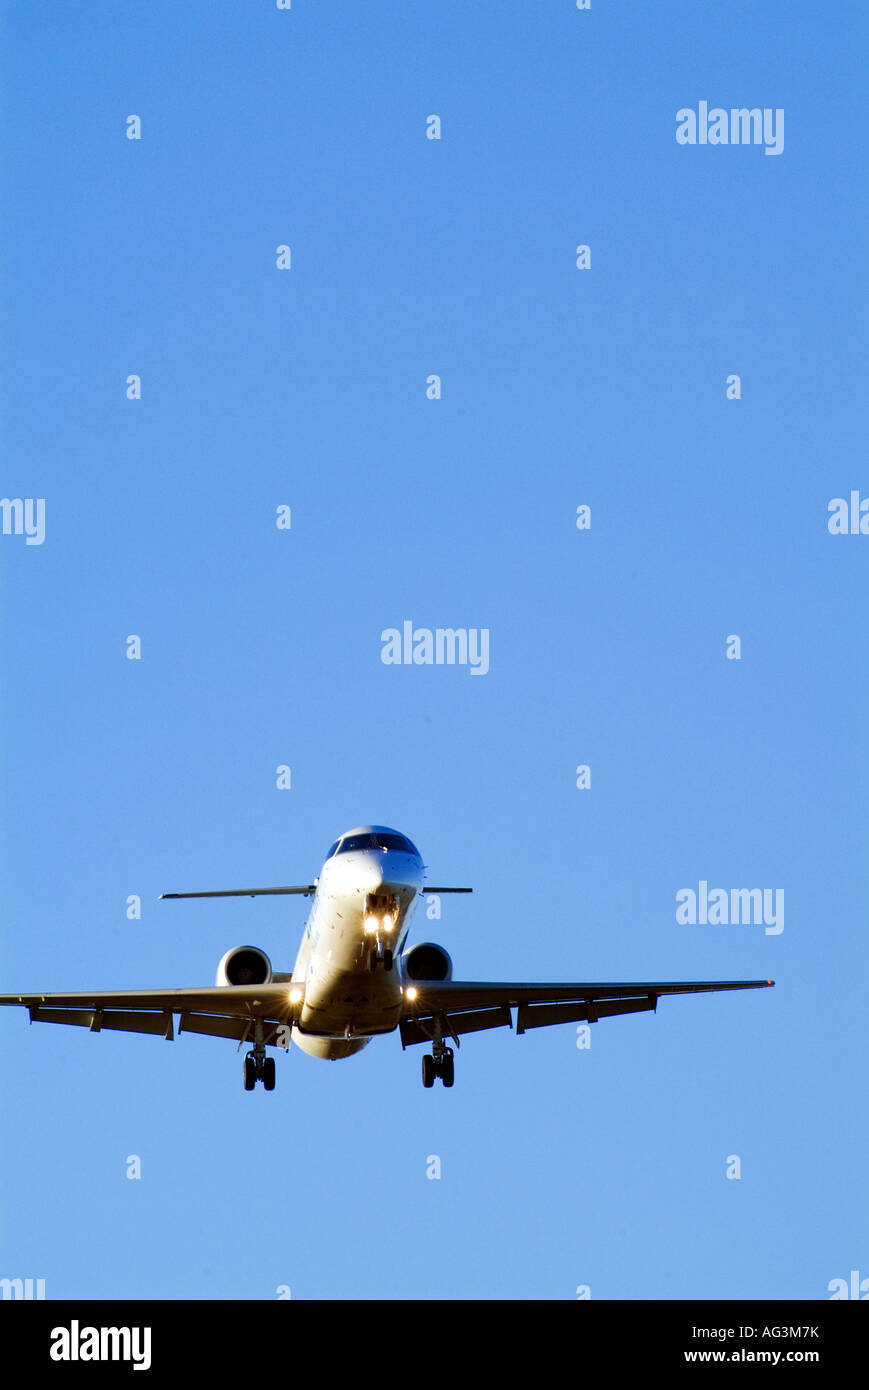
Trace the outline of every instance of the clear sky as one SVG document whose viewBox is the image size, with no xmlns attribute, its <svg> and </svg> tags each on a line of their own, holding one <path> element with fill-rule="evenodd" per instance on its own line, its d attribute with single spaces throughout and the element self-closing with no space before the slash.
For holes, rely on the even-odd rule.
<svg viewBox="0 0 869 1390">
<path fill-rule="evenodd" d="M 49 5 L 2 4 L 2 496 L 46 500 L 43 544 L 2 534 L 2 992 L 208 985 L 226 948 L 251 941 L 290 970 L 305 917 L 301 898 L 158 903 L 159 892 L 309 882 L 340 832 L 368 821 L 398 827 L 419 845 L 434 880 L 475 887 L 411 930 L 451 951 L 456 978 L 530 980 L 777 979 L 775 990 L 661 1001 L 657 1013 L 599 1022 L 582 1050 L 574 1026 L 466 1038 L 452 1091 L 421 1088 L 419 1052 L 388 1036 L 341 1064 L 279 1054 L 276 1093 L 246 1092 L 233 1043 L 187 1035 L 176 1041 L 30 1025 L 23 1010 L 2 1011 L 1 1276 L 45 1278 L 48 1297 L 292 1298 L 576 1298 L 816 1298 L 869 1262 L 866 1189 L 867 753 L 866 536 L 829 534 L 829 500 L 869 494 L 866 460 L 866 6 L 592 0 L 398 2 L 239 0 Z M 489 630 L 491 669 L 382 663 L 381 632 L 403 624 Z M 784 111 L 784 147 L 678 144 L 676 111 L 700 105 Z M 712 887 L 783 889 L 783 927 L 677 923 L 676 893 Z"/>
</svg>

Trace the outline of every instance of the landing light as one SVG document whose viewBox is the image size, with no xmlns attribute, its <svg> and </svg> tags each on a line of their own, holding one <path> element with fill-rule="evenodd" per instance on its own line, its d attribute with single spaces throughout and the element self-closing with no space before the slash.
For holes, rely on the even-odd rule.
<svg viewBox="0 0 869 1390">
<path fill-rule="evenodd" d="M 386 932 L 392 930 L 395 924 L 392 914 L 388 913 L 383 916 L 383 927 Z"/>
<path fill-rule="evenodd" d="M 409 986 L 404 991 L 406 999 L 413 1001 L 417 998 L 418 990 L 413 986 Z"/>
<path fill-rule="evenodd" d="M 289 993 L 289 1001 L 294 1004 L 300 1002 L 302 998 L 302 991 L 297 988 L 292 988 Z"/>
<path fill-rule="evenodd" d="M 373 934 L 378 931 L 380 924 L 378 920 L 375 916 L 371 915 L 365 919 L 364 925 L 366 933 Z"/>
</svg>

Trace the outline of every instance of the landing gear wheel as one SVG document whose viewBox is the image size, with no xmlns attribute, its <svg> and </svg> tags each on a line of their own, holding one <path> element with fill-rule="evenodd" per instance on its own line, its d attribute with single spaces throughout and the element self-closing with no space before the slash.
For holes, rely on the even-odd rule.
<svg viewBox="0 0 869 1390">
<path fill-rule="evenodd" d="M 433 1086 L 435 1077 L 435 1065 L 433 1056 L 429 1054 L 424 1054 L 422 1058 L 422 1079 L 424 1088 L 430 1088 Z"/>
<path fill-rule="evenodd" d="M 390 948 L 386 948 L 383 953 L 383 962 L 385 971 L 391 971 L 393 968 L 393 953 Z"/>
<path fill-rule="evenodd" d="M 440 1063 L 439 1070 L 440 1075 L 443 1085 L 448 1088 L 453 1086 L 454 1082 L 454 1058 L 451 1050 L 442 1059 Z"/>
<path fill-rule="evenodd" d="M 376 949 L 372 949 L 369 954 L 369 969 L 372 974 L 377 971 L 378 959 Z"/>
<path fill-rule="evenodd" d="M 275 1058 L 269 1056 L 264 1059 L 262 1066 L 262 1077 L 265 1091 L 272 1091 L 275 1087 Z"/>
<path fill-rule="evenodd" d="M 247 1054 L 244 1060 L 244 1089 L 251 1092 L 254 1088 L 257 1080 L 256 1073 L 256 1061 L 253 1054 Z"/>
</svg>

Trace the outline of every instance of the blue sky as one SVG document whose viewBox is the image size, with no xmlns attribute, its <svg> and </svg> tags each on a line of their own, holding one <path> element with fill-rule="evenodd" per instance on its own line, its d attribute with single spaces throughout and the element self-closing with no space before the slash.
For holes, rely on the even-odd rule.
<svg viewBox="0 0 869 1390">
<path fill-rule="evenodd" d="M 448 947 L 459 979 L 777 979 L 776 990 L 662 1001 L 657 1014 L 602 1021 L 579 1051 L 574 1026 L 467 1038 L 456 1060 L 456 1088 L 423 1091 L 416 1050 L 387 1037 L 340 1065 L 279 1055 L 277 1092 L 245 1094 L 233 1044 L 186 1035 L 176 1042 L 28 1025 L 23 1011 L 3 1010 L 2 1276 L 45 1278 L 48 1297 L 147 1298 L 371 1298 L 595 1298 L 825 1298 L 830 1280 L 869 1270 L 866 1188 L 867 655 L 863 616 L 869 537 L 829 535 L 828 501 L 869 487 L 865 458 L 865 16 L 862 5 L 592 3 L 369 4 L 153 3 L 145 7 L 3 5 L 3 496 L 46 499 L 44 544 L 2 535 L 3 879 L 0 991 L 209 985 L 225 949 L 250 940 L 291 969 L 305 912 L 292 898 L 159 904 L 159 892 L 309 881 L 337 834 L 360 823 L 392 824 L 417 842 L 435 880 L 475 886 L 412 932 Z M 699 103 L 784 109 L 785 150 L 677 145 L 676 111 Z M 490 630 L 491 670 L 383 665 L 380 632 L 403 623 Z M 784 889 L 785 927 L 677 925 L 675 893 L 698 884 Z M 126 919 L 127 895 L 142 896 L 142 920 Z M 141 375 L 141 401 L 125 399 L 128 374 Z M 125 658 L 127 635 L 141 636 L 142 660 Z M 275 528 L 278 505 L 292 507 L 292 529 Z M 725 659 L 728 635 L 741 636 L 741 660 Z M 591 246 L 591 269 L 576 270 L 577 245 Z"/>
</svg>

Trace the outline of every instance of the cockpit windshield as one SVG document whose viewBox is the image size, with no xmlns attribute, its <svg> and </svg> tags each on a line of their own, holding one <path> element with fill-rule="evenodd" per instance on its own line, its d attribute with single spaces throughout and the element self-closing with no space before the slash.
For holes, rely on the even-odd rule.
<svg viewBox="0 0 869 1390">
<path fill-rule="evenodd" d="M 346 836 L 339 842 L 337 853 L 341 854 L 353 851 L 376 850 L 392 850 L 414 855 L 418 855 L 414 845 L 405 837 L 395 832 L 375 830 Z"/>
</svg>

